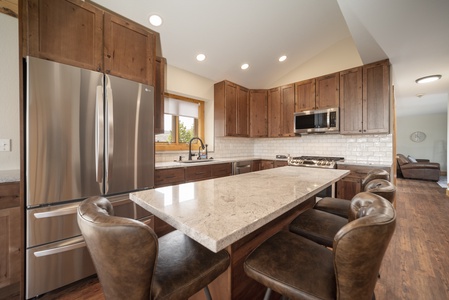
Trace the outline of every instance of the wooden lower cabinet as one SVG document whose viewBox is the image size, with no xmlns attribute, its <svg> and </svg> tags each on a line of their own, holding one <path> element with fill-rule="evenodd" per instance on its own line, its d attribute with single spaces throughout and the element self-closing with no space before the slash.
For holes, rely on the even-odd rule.
<svg viewBox="0 0 449 300">
<path fill-rule="evenodd" d="M 269 169 L 274 168 L 274 161 L 272 160 L 261 160 L 260 169 L 261 170 Z"/>
<path fill-rule="evenodd" d="M 13 183 L 0 183 L 0 275 L 0 299 L 20 299 L 21 261 L 23 254 L 22 249 L 20 245 L 21 241 L 21 233 L 22 219 L 20 213 L 20 185 L 18 181 Z"/>
<path fill-rule="evenodd" d="M 180 184 L 185 182 L 185 179 L 184 168 L 169 168 L 165 169 L 159 169 L 155 170 L 155 187 L 160 187 L 164 186 Z"/>
<path fill-rule="evenodd" d="M 362 165 L 338 165 L 338 169 L 350 170 L 350 174 L 345 177 L 336 183 L 336 197 L 338 198 L 350 200 L 358 193 L 363 191 L 362 188 L 362 181 L 370 170 L 381 168 L 384 169 L 391 174 L 391 167 L 385 167 Z"/>
<path fill-rule="evenodd" d="M 230 163 L 222 163 L 224 164 L 219 164 L 211 165 L 212 169 L 211 172 L 212 178 L 217 178 L 221 177 L 230 176 L 232 175 L 232 164 Z"/>
</svg>

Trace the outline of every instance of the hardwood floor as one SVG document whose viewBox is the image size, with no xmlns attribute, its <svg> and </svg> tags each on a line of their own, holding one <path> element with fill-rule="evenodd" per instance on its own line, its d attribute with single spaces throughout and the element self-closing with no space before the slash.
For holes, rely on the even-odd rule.
<svg viewBox="0 0 449 300">
<path fill-rule="evenodd" d="M 449 198 L 445 194 L 445 189 L 440 187 L 434 182 L 398 179 L 396 204 L 397 214 L 397 227 L 384 258 L 375 292 L 377 300 L 406 299 L 430 299 L 434 300 L 449 299 Z M 97 278 L 90 278 L 65 288 L 49 293 L 40 298 L 45 300 L 52 299 L 63 299 L 67 300 L 82 299 L 96 300 L 104 299 Z"/>
</svg>

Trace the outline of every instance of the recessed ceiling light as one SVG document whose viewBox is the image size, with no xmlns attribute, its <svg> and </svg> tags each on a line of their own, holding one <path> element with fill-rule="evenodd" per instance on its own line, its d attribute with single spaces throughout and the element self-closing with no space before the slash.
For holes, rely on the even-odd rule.
<svg viewBox="0 0 449 300">
<path fill-rule="evenodd" d="M 429 75 L 431 76 L 426 76 L 418 79 L 414 82 L 421 84 L 419 83 L 426 83 L 435 81 L 441 79 L 442 75 Z"/>
<path fill-rule="evenodd" d="M 198 54 L 196 57 L 197 60 L 200 61 L 204 61 L 206 57 L 204 54 Z"/>
<path fill-rule="evenodd" d="M 279 62 L 282 62 L 286 60 L 287 56 L 285 55 L 284 55 L 279 58 Z"/>
<path fill-rule="evenodd" d="M 244 70 L 248 69 L 249 68 L 249 64 L 245 63 L 241 65 L 241 69 Z"/>
<path fill-rule="evenodd" d="M 151 15 L 149 18 L 150 25 L 151 23 L 152 25 L 157 27 L 161 25 L 162 23 L 162 18 L 158 15 Z"/>
</svg>

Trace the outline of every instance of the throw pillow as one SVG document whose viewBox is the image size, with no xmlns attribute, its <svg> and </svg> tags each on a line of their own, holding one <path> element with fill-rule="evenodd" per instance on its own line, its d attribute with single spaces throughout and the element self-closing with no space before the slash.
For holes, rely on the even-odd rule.
<svg viewBox="0 0 449 300">
<path fill-rule="evenodd" d="M 415 163 L 417 163 L 417 160 L 409 155 L 408 158 L 410 161 L 410 162 Z"/>
</svg>

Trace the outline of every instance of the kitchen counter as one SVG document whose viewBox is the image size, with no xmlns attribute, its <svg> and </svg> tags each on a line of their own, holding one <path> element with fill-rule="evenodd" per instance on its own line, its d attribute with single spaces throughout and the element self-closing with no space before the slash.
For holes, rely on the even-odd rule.
<svg viewBox="0 0 449 300">
<path fill-rule="evenodd" d="M 207 162 L 192 162 L 186 163 L 176 161 L 170 162 L 159 162 L 155 163 L 155 169 L 161 169 L 172 168 L 185 167 L 202 165 L 209 164 L 231 163 L 234 162 L 250 160 L 278 160 L 287 161 L 287 159 L 278 159 L 274 157 L 266 158 L 265 156 L 264 158 L 260 157 L 234 157 L 230 158 L 221 158 L 205 161 Z"/>
<path fill-rule="evenodd" d="M 195 182 L 131 193 L 129 198 L 161 219 L 214 252 L 218 252 L 307 200 L 317 193 L 349 174 L 348 170 L 309 168 L 287 166 L 278 168 L 226 177 Z"/>
<path fill-rule="evenodd" d="M 0 170 L 0 183 L 15 182 L 21 181 L 20 180 L 20 170 Z"/>
<path fill-rule="evenodd" d="M 194 182 L 131 193 L 130 198 L 145 209 L 214 252 L 224 249 L 230 254 L 231 262 L 229 268 L 208 286 L 213 298 L 228 299 L 248 299 L 250 294 L 253 299 L 263 298 L 264 289 L 260 284 L 246 276 L 243 265 L 245 259 L 251 251 L 276 232 L 288 228 L 288 224 L 304 210 L 313 207 L 317 193 L 349 174 L 349 170 L 309 168 L 286 166 L 277 168 Z M 203 299 L 204 296 L 200 290 L 192 299 Z"/>
<path fill-rule="evenodd" d="M 391 168 L 392 166 L 392 164 L 385 164 L 373 163 L 359 162 L 353 161 L 347 160 L 349 161 L 337 162 L 337 165 L 346 165 L 363 166 L 373 167 L 386 168 Z"/>
</svg>

